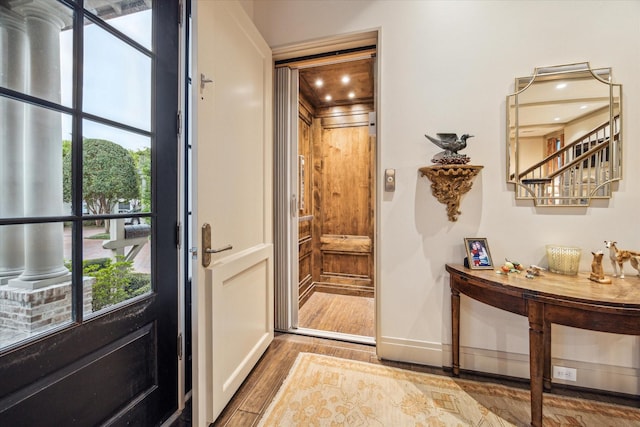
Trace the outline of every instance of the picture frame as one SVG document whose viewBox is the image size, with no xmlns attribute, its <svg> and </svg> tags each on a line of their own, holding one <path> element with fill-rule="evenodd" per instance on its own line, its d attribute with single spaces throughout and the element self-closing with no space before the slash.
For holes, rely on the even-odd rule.
<svg viewBox="0 0 640 427">
<path fill-rule="evenodd" d="M 464 238 L 465 249 L 466 251 L 468 263 L 468 267 L 472 269 L 493 269 L 494 267 L 487 239 L 474 237 L 475 238 Z"/>
</svg>

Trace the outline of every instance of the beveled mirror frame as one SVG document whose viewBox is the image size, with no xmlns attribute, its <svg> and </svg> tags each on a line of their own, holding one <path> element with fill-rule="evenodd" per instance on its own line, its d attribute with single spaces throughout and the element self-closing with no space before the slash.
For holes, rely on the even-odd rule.
<svg viewBox="0 0 640 427">
<path fill-rule="evenodd" d="M 607 199 L 611 197 L 612 183 L 622 178 L 622 86 L 611 82 L 611 68 L 592 69 L 588 62 L 536 68 L 532 76 L 515 78 L 515 93 L 506 97 L 506 168 L 507 182 L 515 185 L 515 199 L 532 200 L 536 206 L 588 206 L 592 199 Z"/>
</svg>

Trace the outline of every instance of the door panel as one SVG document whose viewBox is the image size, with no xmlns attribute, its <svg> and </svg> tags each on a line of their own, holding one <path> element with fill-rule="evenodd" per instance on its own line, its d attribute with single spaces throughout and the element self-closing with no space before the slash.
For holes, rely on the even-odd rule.
<svg viewBox="0 0 640 427">
<path fill-rule="evenodd" d="M 40 380 L 36 384 L 42 385 L 27 399 L 21 400 L 3 413 L 3 419 L 19 420 L 16 425 L 97 425 L 104 421 L 104 414 L 117 414 L 133 402 L 141 402 L 156 389 L 156 373 L 152 368 L 157 362 L 155 349 L 157 332 L 153 324 L 149 324 L 99 349 L 88 356 L 72 363 L 63 369 Z M 86 398 L 79 396 L 69 399 L 69 390 L 87 390 Z M 47 410 L 46 422 L 43 418 L 42 401 L 52 408 Z M 150 424 L 154 418 L 150 413 L 147 419 Z M 65 408 L 60 411 L 55 408 Z M 69 419 L 72 413 L 73 420 Z"/>
<path fill-rule="evenodd" d="M 206 271 L 205 286 L 213 288 L 212 301 L 213 309 L 211 327 L 215 362 L 213 372 L 214 395 L 212 401 L 214 414 L 219 414 L 249 373 L 273 338 L 272 320 L 273 316 L 272 291 L 273 261 L 271 245 L 260 245 L 233 256 L 227 257 Z"/>
<path fill-rule="evenodd" d="M 0 53 L 5 59 L 5 48 L 15 51 L 21 50 L 22 69 L 17 56 L 10 76 L 23 78 L 23 86 L 10 88 L 0 77 L 0 122 L 5 125 L 5 101 L 38 106 L 53 116 L 64 112 L 64 120 L 47 120 L 46 139 L 22 132 L 13 142 L 12 153 L 31 153 L 39 150 L 38 143 L 52 141 L 51 158 L 59 171 L 64 157 L 64 167 L 73 178 L 62 210 L 62 195 L 55 204 L 49 202 L 52 212 L 10 213 L 0 209 L 0 229 L 19 224 L 34 230 L 36 240 L 24 233 L 21 238 L 35 244 L 30 252 L 14 246 L 10 249 L 30 262 L 46 266 L 47 252 L 64 261 L 71 274 L 44 278 L 43 283 L 25 287 L 20 278 L 0 287 L 0 318 L 6 319 L 9 309 L 32 317 L 17 340 L 2 341 L 15 327 L 0 320 L 0 426 L 88 426 L 106 424 L 159 425 L 177 410 L 177 328 L 178 252 L 175 235 L 177 220 L 177 141 L 175 123 L 178 107 L 178 7 L 172 2 L 147 2 L 135 11 L 147 14 L 150 23 L 163 31 L 154 31 L 153 51 L 144 48 L 110 27 L 112 16 L 132 12 L 114 8 L 83 10 L 78 3 L 41 0 L 28 3 L 3 2 L 0 13 Z M 86 277 L 83 261 L 96 261 L 82 232 L 88 221 L 107 222 L 131 216 L 105 210 L 96 213 L 83 211 L 89 183 L 83 179 L 86 139 L 97 138 L 89 122 L 137 136 L 147 140 L 152 162 L 143 166 L 139 162 L 134 173 L 144 172 L 147 186 L 144 197 L 125 196 L 127 200 L 149 197 L 147 209 L 133 215 L 153 226 L 149 231 L 154 244 L 145 257 L 145 271 L 130 272 L 125 268 L 101 269 L 100 277 Z M 153 62 L 146 70 L 149 94 L 143 101 L 152 125 L 143 129 L 114 121 L 111 113 L 132 107 L 130 99 L 116 104 L 104 101 L 89 121 L 82 102 L 83 84 L 95 70 L 83 56 L 83 42 L 88 57 L 90 32 L 98 28 L 107 31 L 112 38 Z M 33 157 L 28 169 L 16 174 L 44 187 L 50 185 L 63 195 L 63 174 L 55 175 L 44 167 L 48 159 Z M 24 56 L 29 50 L 18 38 L 5 40 L 5 30 L 18 28 L 25 20 L 32 26 L 18 32 L 33 43 L 28 59 Z M 17 128 L 39 127 L 43 115 L 38 114 L 12 124 Z M 0 178 L 0 194 L 10 189 L 29 195 L 29 191 Z M 31 305 L 37 298 L 43 301 L 53 317 L 46 319 Z M 61 225 L 46 243 L 39 235 L 48 224 Z M 64 57 L 56 48 L 66 36 L 67 43 L 77 43 Z M 100 292 L 114 298 L 99 309 L 94 307 Z M 63 91 L 69 98 L 60 97 L 60 75 L 74 83 Z M 38 80 L 38 91 L 27 94 L 23 90 L 32 79 Z M 100 80 L 101 88 L 124 83 L 118 80 Z M 103 260 L 116 264 L 113 252 L 106 248 Z M 0 250 L 0 271 L 7 260 Z M 66 282 L 44 282 L 62 276 Z M 15 198 L 14 203 L 23 207 L 23 198 Z M 50 32 L 36 31 L 42 23 Z M 60 9 L 64 9 L 64 20 L 57 19 Z M 48 44 L 37 44 L 45 34 Z M 15 19 L 7 27 L 5 18 Z M 0 147 L 6 142 L 0 135 Z"/>
<path fill-rule="evenodd" d="M 314 146 L 314 150 L 322 160 L 316 170 L 314 182 L 319 199 L 316 208 L 316 216 L 319 220 L 319 241 L 317 245 L 319 256 L 316 290 L 373 296 L 373 238 L 372 145 L 367 126 L 348 126 L 349 120 L 355 120 L 347 116 L 340 119 L 340 127 L 322 129 L 321 143 Z"/>
<path fill-rule="evenodd" d="M 312 240 L 311 227 L 312 217 L 308 216 L 299 220 L 298 259 L 298 298 L 299 308 L 303 305 L 310 296 L 313 290 L 312 285 Z"/>
<path fill-rule="evenodd" d="M 272 96 L 272 70 L 271 51 L 239 4 L 233 1 L 196 1 L 194 14 L 197 39 L 194 76 L 203 76 L 213 82 L 195 85 L 196 119 L 194 126 L 194 200 L 196 231 L 198 235 L 205 223 L 212 225 L 211 241 L 213 249 L 231 245 L 233 249 L 212 255 L 212 264 L 203 267 L 200 256 L 194 268 L 195 283 L 194 302 L 194 425 L 202 426 L 214 421 L 273 339 L 273 281 Z M 200 236 L 194 236 L 194 241 L 201 242 Z"/>
</svg>

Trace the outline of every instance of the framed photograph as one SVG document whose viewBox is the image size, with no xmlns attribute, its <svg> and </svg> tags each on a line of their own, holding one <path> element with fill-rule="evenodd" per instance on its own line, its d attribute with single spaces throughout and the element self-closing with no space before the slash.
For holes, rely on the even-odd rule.
<svg viewBox="0 0 640 427">
<path fill-rule="evenodd" d="M 487 240 L 486 238 L 464 238 L 465 247 L 467 255 L 469 269 L 492 269 L 494 268 Z"/>
</svg>

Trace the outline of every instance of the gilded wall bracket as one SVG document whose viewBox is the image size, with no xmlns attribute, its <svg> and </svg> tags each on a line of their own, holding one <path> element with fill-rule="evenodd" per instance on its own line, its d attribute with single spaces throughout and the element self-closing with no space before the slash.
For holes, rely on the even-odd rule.
<svg viewBox="0 0 640 427">
<path fill-rule="evenodd" d="M 422 176 L 427 176 L 432 182 L 431 188 L 433 196 L 440 202 L 447 206 L 447 213 L 449 221 L 456 222 L 461 212 L 459 208 L 461 196 L 468 192 L 472 187 L 472 183 L 474 178 L 484 166 L 473 165 L 436 165 L 419 168 L 419 170 Z"/>
</svg>

